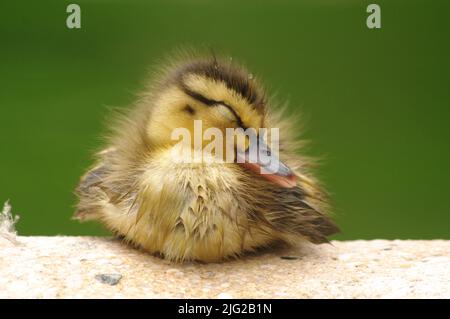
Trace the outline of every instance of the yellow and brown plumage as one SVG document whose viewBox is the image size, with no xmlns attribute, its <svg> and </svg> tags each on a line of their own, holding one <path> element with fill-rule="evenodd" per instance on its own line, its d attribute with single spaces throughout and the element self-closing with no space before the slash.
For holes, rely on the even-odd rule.
<svg viewBox="0 0 450 319">
<path fill-rule="evenodd" d="M 76 192 L 80 200 L 74 217 L 81 220 L 97 220 L 126 240 L 152 253 L 156 253 L 172 260 L 219 261 L 280 242 L 295 244 L 305 239 L 315 243 L 327 243 L 327 237 L 339 230 L 326 214 L 325 195 L 309 172 L 309 161 L 298 154 L 298 144 L 292 132 L 295 126 L 278 115 L 255 79 L 244 69 L 230 62 L 219 61 L 215 58 L 190 58 L 166 68 L 161 77 L 152 83 L 131 111 L 112 127 L 114 132 L 108 141 L 107 147 L 97 155 L 96 165 L 83 176 Z M 171 139 L 173 129 L 183 127 L 193 131 L 193 120 L 203 120 L 203 128 L 214 127 L 224 131 L 228 128 L 280 128 L 280 163 L 284 163 L 289 171 L 289 176 L 281 174 L 269 176 L 260 175 L 250 166 L 237 163 L 175 163 L 171 149 L 176 142 Z"/>
</svg>

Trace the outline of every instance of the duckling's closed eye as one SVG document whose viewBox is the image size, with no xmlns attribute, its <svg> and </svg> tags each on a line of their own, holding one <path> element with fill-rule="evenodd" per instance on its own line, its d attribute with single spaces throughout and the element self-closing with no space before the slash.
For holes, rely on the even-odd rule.
<svg viewBox="0 0 450 319">
<path fill-rule="evenodd" d="M 238 122 L 238 118 L 236 114 L 228 107 L 220 103 L 219 103 L 215 105 L 214 110 L 218 113 L 223 117 L 228 120 L 234 122 Z"/>
</svg>

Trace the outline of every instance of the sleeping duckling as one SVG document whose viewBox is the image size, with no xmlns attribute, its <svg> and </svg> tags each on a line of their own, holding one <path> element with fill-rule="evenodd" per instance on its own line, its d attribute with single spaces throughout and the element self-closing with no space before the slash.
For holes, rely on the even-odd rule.
<svg viewBox="0 0 450 319">
<path fill-rule="evenodd" d="M 283 119 L 273 110 L 257 80 L 242 67 L 231 62 L 214 58 L 190 58 L 165 69 L 163 76 L 151 84 L 132 110 L 112 126 L 113 133 L 104 150 L 98 153 L 95 166 L 84 175 L 76 191 L 79 201 L 74 217 L 82 221 L 97 220 L 126 241 L 149 252 L 174 261 L 196 260 L 206 262 L 217 262 L 279 243 L 293 245 L 305 240 L 318 244 L 328 242 L 327 237 L 337 232 L 338 228 L 326 214 L 326 196 L 308 170 L 310 161 L 298 154 L 296 139 L 292 137 L 293 124 Z M 246 157 L 238 162 L 239 154 L 245 154 L 245 147 L 238 151 L 231 162 L 181 162 L 176 160 L 174 129 L 184 128 L 193 133 L 195 121 L 201 121 L 203 129 L 217 128 L 225 134 L 227 128 L 244 129 L 279 128 L 279 151 L 270 157 L 277 163 L 277 169 L 263 172 L 264 164 L 257 160 L 252 162 Z M 261 136 L 257 136 L 259 152 L 270 152 L 269 143 Z"/>
</svg>

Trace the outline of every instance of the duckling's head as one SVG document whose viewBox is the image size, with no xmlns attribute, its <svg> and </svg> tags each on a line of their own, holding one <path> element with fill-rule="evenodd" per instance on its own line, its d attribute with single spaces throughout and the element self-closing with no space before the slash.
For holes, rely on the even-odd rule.
<svg viewBox="0 0 450 319">
<path fill-rule="evenodd" d="M 192 137 L 199 133 L 196 127 L 201 120 L 201 128 L 203 133 L 210 129 L 219 130 L 225 139 L 227 135 L 227 129 L 238 129 L 235 133 L 234 141 L 244 141 L 237 144 L 233 161 L 283 187 L 292 187 L 296 185 L 294 173 L 273 154 L 272 155 L 260 128 L 268 128 L 266 116 L 266 102 L 264 92 L 254 77 L 243 68 L 233 63 L 220 61 L 215 58 L 210 59 L 201 59 L 188 62 L 171 69 L 167 78 L 160 83 L 160 89 L 153 99 L 150 117 L 146 125 L 146 134 L 151 145 L 161 148 L 173 147 L 179 141 L 173 137 L 176 129 L 187 129 Z M 271 168 L 259 161 L 259 156 L 270 154 Z M 249 160 L 249 148 L 256 143 L 257 156 Z M 252 140 L 244 133 L 242 139 L 237 138 L 244 130 L 248 133 L 248 128 L 257 136 Z M 229 140 L 223 142 L 223 157 L 228 150 Z M 202 138 L 202 148 L 210 142 Z M 190 146 L 194 149 L 194 137 Z"/>
</svg>

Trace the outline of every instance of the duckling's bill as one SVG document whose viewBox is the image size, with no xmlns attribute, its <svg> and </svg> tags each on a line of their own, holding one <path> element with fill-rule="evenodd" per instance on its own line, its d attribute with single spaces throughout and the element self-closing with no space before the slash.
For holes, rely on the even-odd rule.
<svg viewBox="0 0 450 319">
<path fill-rule="evenodd" d="M 254 173 L 260 175 L 273 183 L 285 188 L 292 188 L 296 186 L 297 182 L 297 177 L 290 168 L 279 159 L 276 155 L 271 152 L 269 147 L 263 139 L 258 139 L 258 146 L 256 152 L 251 146 L 245 151 L 238 151 L 236 157 L 237 163 L 248 169 Z"/>
</svg>

